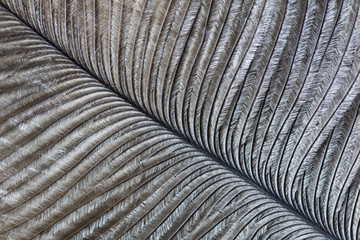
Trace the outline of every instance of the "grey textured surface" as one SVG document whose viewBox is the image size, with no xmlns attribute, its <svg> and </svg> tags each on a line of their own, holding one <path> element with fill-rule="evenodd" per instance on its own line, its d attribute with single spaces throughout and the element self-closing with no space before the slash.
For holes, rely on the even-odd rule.
<svg viewBox="0 0 360 240">
<path fill-rule="evenodd" d="M 172 239 L 359 239 L 360 223 L 359 176 L 360 134 L 360 50 L 359 1 L 162 1 L 120 1 L 0 0 L 0 239 Z"/>
</svg>

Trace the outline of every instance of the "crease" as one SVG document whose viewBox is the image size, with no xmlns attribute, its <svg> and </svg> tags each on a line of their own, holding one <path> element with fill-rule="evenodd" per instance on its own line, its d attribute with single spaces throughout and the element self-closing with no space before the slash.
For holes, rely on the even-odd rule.
<svg viewBox="0 0 360 240">
<path fill-rule="evenodd" d="M 107 89 L 132 106 L 138 111 L 156 123 L 161 127 L 165 129 L 188 144 L 194 148 L 230 171 L 262 193 L 270 199 L 274 200 L 274 201 L 299 218 L 329 239 L 338 239 L 333 234 L 329 232 L 320 225 L 313 221 L 307 216 L 294 208 L 289 204 L 272 193 L 250 178 L 235 169 L 231 166 L 224 162 L 219 159 L 214 155 L 201 147 L 187 137 L 160 120 L 143 109 L 137 104 L 129 98 L 115 90 L 108 84 L 85 67 L 79 64 L 75 59 L 70 56 L 54 43 L 49 40 L 44 36 L 35 28 L 29 24 L 20 16 L 9 9 L 4 3 L 0 2 L 0 6 L 11 14 L 19 20 L 23 24 L 35 33 L 48 44 L 69 60 L 76 66 L 87 74 L 94 79 L 95 79 L 100 83 Z"/>
</svg>

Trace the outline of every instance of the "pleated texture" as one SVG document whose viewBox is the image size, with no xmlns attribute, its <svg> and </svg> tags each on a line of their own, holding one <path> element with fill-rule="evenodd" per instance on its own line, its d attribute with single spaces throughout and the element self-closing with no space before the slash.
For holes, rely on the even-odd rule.
<svg viewBox="0 0 360 240">
<path fill-rule="evenodd" d="M 0 146 L 1 156 L 0 186 L 1 190 L 0 207 L 0 238 L 5 239 L 67 239 L 93 239 L 97 237 L 103 239 L 180 239 L 261 238 L 291 239 L 295 238 L 324 239 L 323 235 L 280 204 L 273 198 L 228 169 L 156 122 L 112 92 L 77 66 L 2 8 L 0 12 L 0 70 L 1 132 Z"/>
<path fill-rule="evenodd" d="M 337 239 L 359 239 L 360 224 L 359 177 L 359 163 L 360 145 L 359 141 L 360 67 L 360 31 L 359 0 L 297 1 L 267 1 L 263 0 L 249 1 L 155 1 L 128 0 L 120 1 L 0 0 L 4 5 L 78 64 L 129 102 L 157 121 L 166 129 L 170 129 L 210 154 L 212 158 L 222 161 L 273 196 L 279 204 L 290 208 Z"/>
</svg>

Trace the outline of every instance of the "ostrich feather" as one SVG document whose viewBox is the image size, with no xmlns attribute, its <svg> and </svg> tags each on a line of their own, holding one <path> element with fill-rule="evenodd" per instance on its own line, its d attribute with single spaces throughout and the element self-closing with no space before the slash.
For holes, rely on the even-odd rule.
<svg viewBox="0 0 360 240">
<path fill-rule="evenodd" d="M 0 0 L 0 238 L 7 239 L 173 239 L 359 239 L 360 224 L 359 175 L 360 41 L 359 0 L 297 1 L 293 0 L 195 1 L 182 0 L 168 1 L 89 0 L 79 1 L 39 0 Z"/>
</svg>

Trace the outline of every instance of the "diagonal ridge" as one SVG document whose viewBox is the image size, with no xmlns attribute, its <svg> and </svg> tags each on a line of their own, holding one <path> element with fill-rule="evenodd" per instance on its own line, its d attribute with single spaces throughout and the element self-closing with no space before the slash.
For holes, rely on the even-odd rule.
<svg viewBox="0 0 360 240">
<path fill-rule="evenodd" d="M 359 44 L 352 36 L 359 30 L 357 16 L 349 13 L 352 7 L 358 12 L 358 3 L 347 8 L 310 3 L 306 6 L 289 2 L 277 10 L 277 5 L 259 1 L 247 6 L 237 6 L 234 2 L 219 1 L 219 3 L 187 3 L 176 16 L 177 5 L 162 6 L 159 14 L 154 14 L 151 3 L 143 3 L 139 16 L 125 12 L 126 5 L 121 7 L 130 19 L 122 18 L 130 23 L 128 29 L 137 29 L 129 32 L 125 42 L 112 47 L 111 30 L 103 30 L 108 35 L 102 38 L 101 30 L 96 30 L 96 14 L 102 12 L 101 7 L 94 4 L 94 16 L 95 24 L 90 35 L 94 37 L 94 48 L 100 51 L 91 51 L 88 56 L 81 56 L 81 48 L 90 49 L 89 44 L 81 45 L 80 35 L 74 36 L 76 32 L 80 33 L 79 16 L 71 12 L 70 4 L 65 6 L 69 14 L 57 20 L 76 27 L 69 32 L 45 32 L 43 20 L 50 19 L 41 1 L 37 7 L 45 16 L 40 15 L 40 25 L 34 13 L 22 12 L 21 7 L 7 6 L 56 48 L 76 64 L 147 116 L 206 155 L 227 167 L 260 190 L 324 233 L 343 238 L 334 218 L 328 219 L 310 214 L 320 209 L 322 198 L 314 194 L 313 199 L 319 198 L 319 204 L 303 206 L 302 199 L 308 204 L 308 192 L 303 187 L 293 188 L 294 183 L 312 182 L 311 171 L 304 170 L 315 163 L 321 166 L 343 162 L 331 153 L 341 148 L 341 158 L 350 159 L 353 166 L 359 159 L 348 153 L 342 154 L 353 146 L 359 149 L 357 142 L 351 144 L 355 131 L 340 124 L 342 118 L 351 118 L 354 126 L 358 119 L 358 112 L 348 110 L 359 107 L 359 57 L 351 51 Z M 171 17 L 183 20 L 182 26 L 177 26 L 180 32 L 189 33 L 183 39 L 161 42 L 160 39 L 169 39 Z M 228 56 L 221 53 L 227 43 L 224 39 L 232 40 L 231 24 L 241 27 L 232 33 L 238 39 L 229 50 Z M 228 91 L 219 97 L 214 95 L 212 86 L 218 77 L 217 70 L 232 81 L 215 82 L 220 92 Z M 155 49 L 172 49 L 171 56 L 180 56 L 181 61 L 175 62 L 163 55 L 157 56 Z M 323 142 L 332 143 L 323 154 L 323 163 L 310 155 L 322 151 Z M 299 26 L 289 25 L 294 19 L 305 24 L 294 37 L 288 34 Z M 334 45 L 343 47 L 331 61 L 327 56 L 333 54 L 330 50 L 322 50 Z M 286 101 L 276 95 L 279 88 L 283 89 L 281 95 L 286 96 L 292 107 L 290 111 L 285 108 Z M 293 58 L 293 64 L 282 63 L 283 52 L 289 52 Z M 334 107 L 328 116 L 319 114 L 330 102 Z M 342 169 L 338 166 L 329 170 L 334 180 L 343 174 L 335 169 Z M 344 199 L 345 215 L 347 206 L 358 206 L 357 198 L 350 201 Z M 290 176 L 293 185 L 290 190 L 286 188 L 288 175 L 294 170 L 298 174 Z M 161 85 L 165 92 L 159 91 L 155 97 L 148 94 L 156 92 L 152 84 Z M 347 137 L 343 145 L 337 145 L 336 136 L 341 137 L 345 132 Z M 336 192 L 332 193 L 329 188 L 326 205 L 333 198 L 337 199 Z M 111 69 L 115 61 L 111 54 L 125 62 Z M 254 167 L 253 158 L 261 162 L 265 159 L 266 165 Z M 296 15 L 302 7 L 307 7 L 306 16 Z M 165 78 L 152 77 L 151 68 L 157 69 L 157 73 Z M 334 16 L 341 19 L 341 28 L 335 24 L 339 21 L 332 16 L 332 12 L 340 12 Z M 312 52 L 311 58 L 305 58 L 302 49 Z M 279 75 L 281 67 L 285 67 L 286 79 Z M 316 180 L 324 170 L 315 168 Z M 237 19 L 238 15 L 247 16 L 244 23 Z M 348 193 L 356 192 L 358 188 L 347 187 Z M 272 17 L 282 25 L 268 23 Z M 80 13 L 90 6 L 77 6 Z M 274 79 L 278 75 L 285 82 L 277 83 Z M 265 153 L 256 152 L 257 146 L 261 146 Z M 344 165 L 345 173 L 349 176 L 349 166 Z M 354 62 L 350 71 L 346 61 Z M 98 46 L 107 39 L 107 47 Z M 219 61 L 227 57 L 227 66 Z M 273 152 L 282 146 L 279 156 Z M 338 40 L 337 36 L 345 33 L 346 37 Z M 332 77 L 332 81 L 315 81 Z M 305 76 L 301 69 L 310 69 Z M 300 50 L 293 51 L 295 42 Z M 329 206 L 325 211 L 336 211 Z M 107 21 L 113 21 L 110 12 Z M 247 99 L 251 99 L 251 105 L 247 106 Z M 138 72 L 132 65 L 141 67 Z M 159 110 L 167 103 L 166 110 Z M 123 70 L 117 76 L 117 68 Z M 301 91 L 293 86 L 301 85 Z M 281 174 L 285 167 L 287 175 Z M 306 37 L 317 34 L 317 38 Z M 157 105 L 149 104 L 158 100 Z M 103 27 L 107 23 L 97 23 Z M 305 102 L 308 97 L 313 102 Z M 190 59 L 195 52 L 197 57 Z M 265 30 L 270 33 L 264 37 Z M 221 124 L 213 126 L 214 121 Z M 266 44 L 259 47 L 261 41 Z M 114 47 L 121 56 L 117 56 Z M 271 109 L 276 103 L 277 109 Z M 300 165 L 297 159 L 303 159 Z M 320 73 L 327 70 L 327 75 Z M 218 22 L 223 24 L 219 29 Z M 335 95 L 340 92 L 341 98 Z M 285 115 L 287 120 L 280 119 Z M 200 32 L 206 27 L 206 32 Z M 66 46 L 67 42 L 74 44 Z M 281 128 L 275 129 L 281 123 Z M 316 186 L 322 185 L 316 181 Z M 161 65 L 156 68 L 155 63 Z M 110 52 L 105 53 L 104 48 Z M 299 129 L 303 132 L 300 136 Z"/>
<path fill-rule="evenodd" d="M 323 238 L 323 236 L 244 180 L 160 126 L 107 89 L 98 81 L 88 75 L 36 33 L 25 26 L 6 10 L 1 8 L 1 36 L 5 36 L 1 49 L 1 62 L 0 89 L 6 89 L 0 95 L 0 101 L 5 105 L 1 112 L 1 144 L 2 162 L 0 174 L 2 195 L 0 199 L 1 225 L 1 236 L 9 239 L 50 238 L 63 239 L 68 237 L 79 238 L 127 238 L 132 237 L 143 239 L 150 236 L 168 238 L 192 239 L 201 237 L 222 236 L 229 238 L 262 236 L 286 238 L 293 237 Z M 199 226 L 192 224 L 197 214 L 207 214 Z M 150 231 L 142 231 L 144 222 L 153 226 Z M 180 217 L 187 218 L 179 225 L 171 222 Z M 127 182 L 136 180 L 140 177 L 146 177 L 137 184 Z M 124 217 L 134 216 L 135 221 L 124 221 Z M 246 228 L 257 229 L 245 235 Z M 161 226 L 171 227 L 163 233 Z M 90 232 L 95 223 L 97 231 Z M 187 210 L 177 211 L 187 205 Z M 145 166 L 142 170 L 133 166 Z M 215 203 L 210 200 L 217 195 Z M 151 214 L 157 215 L 149 220 Z M 262 222 L 255 222 L 260 217 Z M 220 190 L 226 190 L 224 195 Z"/>
</svg>

